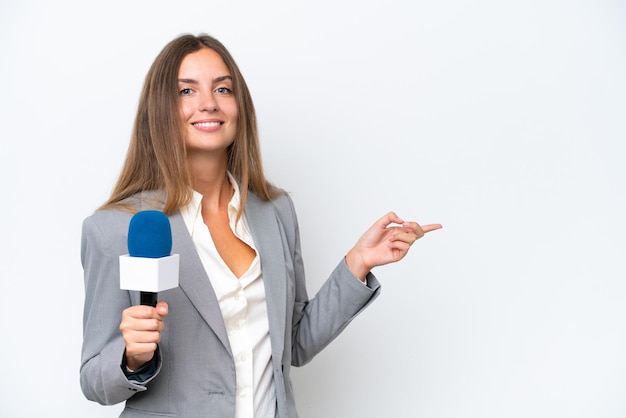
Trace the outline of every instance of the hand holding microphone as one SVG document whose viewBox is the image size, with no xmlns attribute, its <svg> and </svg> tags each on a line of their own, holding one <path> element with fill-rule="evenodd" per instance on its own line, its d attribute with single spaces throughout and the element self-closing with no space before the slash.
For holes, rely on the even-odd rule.
<svg viewBox="0 0 626 418">
<path fill-rule="evenodd" d="M 161 337 L 161 332 L 165 329 L 164 319 L 168 312 L 168 306 L 166 302 L 160 300 L 155 307 L 140 305 L 133 306 L 124 310 L 122 314 L 122 319 L 120 325 L 120 330 L 126 346 L 125 356 L 128 368 L 132 370 L 136 370 L 144 364 L 152 359 L 156 350 Z"/>
<path fill-rule="evenodd" d="M 140 291 L 140 304 L 123 310 L 120 330 L 126 345 L 126 353 L 127 366 L 134 371 L 152 359 L 165 326 L 163 321 L 168 312 L 167 302 L 157 302 L 157 293 L 178 286 L 179 260 L 178 254 L 170 255 L 172 244 L 171 228 L 167 216 L 159 211 L 150 210 L 138 212 L 131 218 L 128 235 L 128 255 L 120 256 L 120 289 Z"/>
</svg>

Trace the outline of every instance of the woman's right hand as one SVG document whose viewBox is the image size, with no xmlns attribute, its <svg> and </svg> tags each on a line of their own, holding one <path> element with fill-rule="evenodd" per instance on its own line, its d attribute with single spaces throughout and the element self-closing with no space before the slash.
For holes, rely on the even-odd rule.
<svg viewBox="0 0 626 418">
<path fill-rule="evenodd" d="M 164 319 L 168 312 L 168 306 L 166 302 L 160 300 L 155 307 L 143 305 L 132 306 L 124 310 L 122 314 L 122 319 L 119 327 L 126 346 L 125 354 L 128 368 L 132 370 L 136 370 L 144 364 L 152 359 L 156 350 L 161 337 L 161 332 L 165 329 Z"/>
</svg>

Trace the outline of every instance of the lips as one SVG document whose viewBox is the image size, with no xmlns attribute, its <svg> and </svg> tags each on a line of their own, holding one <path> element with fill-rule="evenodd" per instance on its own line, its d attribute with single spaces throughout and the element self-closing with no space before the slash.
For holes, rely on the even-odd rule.
<svg viewBox="0 0 626 418">
<path fill-rule="evenodd" d="M 192 125 L 198 128 L 212 128 L 220 126 L 223 123 L 219 121 L 211 121 L 209 122 L 198 122 L 192 123 Z"/>
<path fill-rule="evenodd" d="M 218 120 L 203 120 L 201 121 L 197 121 L 190 124 L 197 130 L 206 133 L 211 133 L 216 132 L 221 129 L 221 127 L 225 122 Z"/>
</svg>

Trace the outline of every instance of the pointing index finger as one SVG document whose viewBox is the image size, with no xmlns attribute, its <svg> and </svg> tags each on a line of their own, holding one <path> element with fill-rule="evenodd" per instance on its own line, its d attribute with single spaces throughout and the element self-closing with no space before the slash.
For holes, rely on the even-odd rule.
<svg viewBox="0 0 626 418">
<path fill-rule="evenodd" d="M 427 224 L 421 226 L 423 232 L 425 233 L 440 229 L 443 227 L 441 224 Z"/>
</svg>

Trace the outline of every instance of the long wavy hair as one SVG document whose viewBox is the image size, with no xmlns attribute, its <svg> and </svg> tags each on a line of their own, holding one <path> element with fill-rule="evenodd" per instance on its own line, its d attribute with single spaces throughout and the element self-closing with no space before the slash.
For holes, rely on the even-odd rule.
<svg viewBox="0 0 626 418">
<path fill-rule="evenodd" d="M 128 151 L 119 177 L 109 199 L 101 208 L 124 207 L 123 200 L 141 191 L 164 190 L 166 198 L 162 210 L 168 215 L 189 203 L 192 197 L 192 185 L 185 144 L 185 132 L 179 109 L 178 74 L 182 60 L 189 54 L 204 48 L 210 48 L 219 54 L 230 71 L 238 110 L 236 136 L 228 151 L 228 169 L 240 183 L 241 197 L 240 216 L 245 205 L 248 189 L 264 200 L 270 200 L 285 192 L 270 184 L 265 178 L 262 165 L 255 109 L 248 87 L 234 59 L 221 42 L 206 34 L 195 35 L 185 34 L 176 38 L 166 45 L 156 58 L 147 74 L 139 102 Z"/>
</svg>

